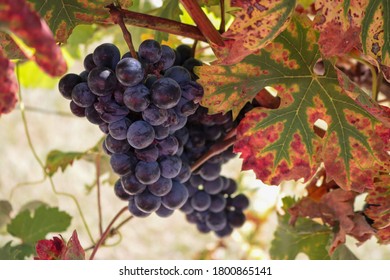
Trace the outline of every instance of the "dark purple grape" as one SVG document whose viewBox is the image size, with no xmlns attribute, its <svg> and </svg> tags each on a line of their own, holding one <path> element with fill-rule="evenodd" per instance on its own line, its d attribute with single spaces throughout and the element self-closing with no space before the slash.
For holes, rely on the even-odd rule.
<svg viewBox="0 0 390 280">
<path fill-rule="evenodd" d="M 134 152 L 135 156 L 140 160 L 148 162 L 153 162 L 157 161 L 159 154 L 159 152 L 157 148 L 154 144 L 152 144 L 147 147 L 143 149 L 135 149 Z"/>
<path fill-rule="evenodd" d="M 159 208 L 155 212 L 158 216 L 163 218 L 171 216 L 173 213 L 175 211 L 170 209 L 166 208 L 162 203 Z"/>
<path fill-rule="evenodd" d="M 86 71 L 82 71 L 79 75 L 81 78 L 83 83 L 84 82 L 88 82 L 88 78 L 89 72 L 85 70 Z"/>
<path fill-rule="evenodd" d="M 161 125 L 157 125 L 159 126 L 153 126 L 153 127 L 155 131 L 155 139 L 160 140 L 164 139 L 164 138 L 168 137 L 169 133 L 170 132 L 168 127 L 165 127 Z"/>
<path fill-rule="evenodd" d="M 179 144 L 179 143 L 176 137 L 171 135 L 170 135 L 164 139 L 157 141 L 156 146 L 158 148 L 160 156 L 161 155 L 175 155 L 178 150 Z"/>
<path fill-rule="evenodd" d="M 217 195 L 212 195 L 211 198 L 211 202 L 210 206 L 208 210 L 215 213 L 218 212 L 220 212 L 225 209 L 225 208 L 227 204 L 226 199 L 223 195 L 219 194 Z"/>
<path fill-rule="evenodd" d="M 184 183 L 188 181 L 190 179 L 191 175 L 192 174 L 190 165 L 187 162 L 183 161 L 182 160 L 182 165 L 181 169 L 179 173 L 175 178 L 175 180 L 179 181 L 180 183 Z"/>
<path fill-rule="evenodd" d="M 161 198 L 156 196 L 152 194 L 147 190 L 146 190 L 141 193 L 136 195 L 134 198 L 135 203 L 137 207 L 137 208 L 146 213 L 151 213 L 155 211 L 160 207 L 161 203 Z"/>
<path fill-rule="evenodd" d="M 83 82 L 82 78 L 78 75 L 76 74 L 71 73 L 64 75 L 60 80 L 58 86 L 59 91 L 64 98 L 71 100 L 72 98 L 72 91 L 75 86 L 80 83 Z"/>
<path fill-rule="evenodd" d="M 202 66 L 203 64 L 200 60 L 196 59 L 191 57 L 192 58 L 189 58 L 185 61 L 184 62 L 182 66 L 188 70 L 191 74 L 193 79 L 196 80 L 198 79 L 198 77 L 195 73 L 194 75 L 194 70 L 193 72 L 195 66 Z"/>
<path fill-rule="evenodd" d="M 172 181 L 173 180 L 162 177 L 160 177 L 157 181 L 153 183 L 148 185 L 148 188 L 151 193 L 157 196 L 165 196 L 172 188 Z"/>
<path fill-rule="evenodd" d="M 96 67 L 96 65 L 93 59 L 93 54 L 91 53 L 87 55 L 84 59 L 83 63 L 85 70 L 89 72 L 90 71 L 94 68 Z"/>
<path fill-rule="evenodd" d="M 180 63 L 177 64 L 183 64 L 185 61 L 193 56 L 193 51 L 191 47 L 187 45 L 181 44 L 183 45 L 179 45 L 176 49 L 176 53 L 177 52 L 181 59 Z"/>
<path fill-rule="evenodd" d="M 214 164 L 207 162 L 200 168 L 200 172 L 199 173 L 202 178 L 210 181 L 215 179 L 219 177 L 221 172 L 221 166 L 218 164 Z"/>
<path fill-rule="evenodd" d="M 166 120 L 162 125 L 168 127 L 174 126 L 178 124 L 179 122 L 179 118 L 176 113 L 174 109 L 172 108 L 167 110 L 168 114 L 168 116 Z"/>
<path fill-rule="evenodd" d="M 188 200 L 183 204 L 184 205 L 180 207 L 180 211 L 181 211 L 186 214 L 190 214 L 194 212 L 194 210 L 191 205 L 190 200 Z"/>
<path fill-rule="evenodd" d="M 176 104 L 175 110 L 178 115 L 187 117 L 192 115 L 195 113 L 199 106 L 199 104 L 195 103 L 192 101 L 187 100 L 186 98 L 182 97 L 177 105 Z"/>
<path fill-rule="evenodd" d="M 207 223 L 202 222 L 198 222 L 196 225 L 199 232 L 204 233 L 208 233 L 212 230 L 205 224 Z"/>
<path fill-rule="evenodd" d="M 174 80 L 179 84 L 186 83 L 191 81 L 191 75 L 189 71 L 185 68 L 180 66 L 174 66 L 170 68 L 164 73 L 164 77 L 166 78 L 170 78 Z"/>
<path fill-rule="evenodd" d="M 108 123 L 107 123 L 103 122 L 105 123 L 99 124 L 99 129 L 105 134 L 109 134 Z"/>
<path fill-rule="evenodd" d="M 228 179 L 223 181 L 225 181 L 224 184 L 223 192 L 226 194 L 230 195 L 236 192 L 237 188 L 237 184 L 233 179 L 227 178 Z"/>
<path fill-rule="evenodd" d="M 127 132 L 127 139 L 130 145 L 134 148 L 138 149 L 142 149 L 148 147 L 154 141 L 155 133 L 153 127 L 148 123 L 144 121 L 137 121 L 133 123 L 132 123 L 129 128 Z"/>
<path fill-rule="evenodd" d="M 154 40 L 149 39 L 144 41 L 140 44 L 138 51 L 139 57 L 143 60 L 148 63 L 153 64 L 157 62 L 161 59 L 162 53 L 161 45 L 156 41 Z"/>
<path fill-rule="evenodd" d="M 244 214 L 240 210 L 236 210 L 234 211 L 228 211 L 227 214 L 227 219 L 230 226 L 235 228 L 240 227 L 245 223 L 246 218 Z"/>
<path fill-rule="evenodd" d="M 239 194 L 232 198 L 232 206 L 236 208 L 236 209 L 245 210 L 249 205 L 249 199 L 243 194 Z"/>
<path fill-rule="evenodd" d="M 89 88 L 87 83 L 79 83 L 73 88 L 72 93 L 72 99 L 74 103 L 81 107 L 86 108 L 94 104 L 96 100 L 96 97 Z"/>
<path fill-rule="evenodd" d="M 147 108 L 142 112 L 142 116 L 143 120 L 144 120 L 153 126 L 157 126 L 161 125 L 167 120 L 168 116 L 168 111 L 164 109 L 159 108 L 153 104 L 150 104 L 148 108 Z"/>
<path fill-rule="evenodd" d="M 176 119 L 174 123 L 173 123 L 169 126 L 170 132 L 171 133 L 173 133 L 182 128 L 186 125 L 187 121 L 187 117 L 183 116 L 178 116 L 176 113 Z M 171 108 L 170 110 L 172 110 Z"/>
<path fill-rule="evenodd" d="M 205 191 L 210 194 L 218 194 L 218 193 L 222 192 L 224 186 L 223 184 L 223 180 L 221 177 L 217 177 L 217 178 L 211 181 L 204 180 L 203 186 Z"/>
<path fill-rule="evenodd" d="M 73 102 L 75 101 L 71 101 L 70 104 L 70 109 L 73 114 L 78 117 L 85 117 L 85 108 L 79 106 L 75 103 Z"/>
<path fill-rule="evenodd" d="M 197 211 L 201 212 L 207 210 L 211 204 L 211 198 L 209 194 L 203 191 L 197 191 L 191 198 L 191 206 Z"/>
<path fill-rule="evenodd" d="M 146 87 L 150 89 L 154 82 L 155 82 L 159 79 L 158 78 L 157 76 L 153 74 L 149 74 L 146 79 L 144 83 Z"/>
<path fill-rule="evenodd" d="M 147 185 L 150 184 L 155 183 L 160 177 L 160 170 L 159 166 L 157 162 L 149 162 L 139 161 L 136 166 L 135 171 L 135 175 L 138 180 L 142 183 Z"/>
<path fill-rule="evenodd" d="M 141 112 L 145 110 L 149 105 L 150 103 L 150 97 L 149 90 L 146 86 L 142 84 L 138 84 L 138 85 L 133 86 L 126 89 L 123 96 L 123 101 L 126 106 L 131 110 L 135 112 Z"/>
<path fill-rule="evenodd" d="M 114 187 L 114 192 L 116 196 L 122 200 L 129 200 L 129 199 L 131 195 L 127 192 L 124 189 L 121 183 L 121 180 L 119 179 L 115 182 Z"/>
<path fill-rule="evenodd" d="M 129 143 L 125 140 L 118 140 L 114 138 L 109 134 L 108 134 L 105 139 L 105 144 L 108 150 L 113 153 L 125 153 L 130 150 L 130 146 Z"/>
<path fill-rule="evenodd" d="M 180 147 L 181 146 L 183 146 L 188 141 L 189 137 L 188 128 L 186 127 L 184 127 L 180 129 L 176 131 L 175 130 L 174 136 L 178 139 Z"/>
<path fill-rule="evenodd" d="M 91 91 L 95 94 L 99 96 L 103 96 L 112 94 L 115 89 L 117 84 L 117 80 L 115 74 L 110 68 L 104 67 L 97 67 L 90 71 L 88 77 L 88 85 Z"/>
<path fill-rule="evenodd" d="M 146 189 L 146 185 L 143 184 L 139 182 L 135 176 L 135 175 L 130 172 L 122 176 L 121 177 L 121 182 L 124 190 L 130 194 L 134 195 L 138 194 L 142 192 Z"/>
<path fill-rule="evenodd" d="M 172 108 L 177 105 L 180 99 L 181 95 L 181 91 L 180 87 L 176 81 L 170 78 L 162 78 L 154 82 L 150 89 L 151 95 L 151 101 L 158 107 L 163 109 L 167 109 Z"/>
<path fill-rule="evenodd" d="M 177 209 L 183 206 L 186 201 L 188 198 L 188 192 L 186 187 L 182 184 L 176 181 L 172 181 L 172 187 L 168 194 L 162 197 L 162 204 L 167 208 L 173 210 Z"/>
<path fill-rule="evenodd" d="M 196 188 L 199 188 L 197 187 L 203 184 L 203 178 L 201 176 L 193 174 L 190 179 L 189 181 L 191 185 L 192 186 Z"/>
<path fill-rule="evenodd" d="M 213 231 L 217 231 L 222 230 L 226 227 L 227 223 L 227 221 L 226 214 L 223 212 L 219 212 L 217 213 L 209 213 L 207 217 L 206 218 L 206 225 Z"/>
<path fill-rule="evenodd" d="M 93 53 L 93 61 L 97 67 L 108 67 L 114 70 L 116 66 L 120 59 L 120 52 L 118 48 L 113 44 L 109 43 L 104 43 L 95 48 L 95 49 Z"/>
<path fill-rule="evenodd" d="M 166 45 L 163 45 L 161 46 L 162 54 L 159 62 L 162 63 L 162 69 L 165 70 L 171 67 L 174 63 L 176 58 L 175 53 L 173 50 L 173 49 Z"/>
<path fill-rule="evenodd" d="M 137 206 L 135 202 L 135 201 L 134 197 L 133 199 L 129 199 L 128 208 L 130 213 L 134 216 L 140 218 L 148 217 L 151 213 L 147 213 L 143 211 L 140 210 Z"/>
<path fill-rule="evenodd" d="M 103 120 L 108 123 L 110 123 L 118 121 L 123 119 L 128 115 L 129 111 L 128 107 L 122 106 L 120 105 L 113 100 L 106 101 L 100 100 L 100 101 L 94 104 L 94 106 L 96 110 L 99 114 L 102 120 Z"/>
<path fill-rule="evenodd" d="M 110 164 L 114 172 L 118 174 L 119 175 L 124 175 L 130 172 L 134 169 L 134 165 L 135 161 L 133 157 L 127 154 L 112 154 L 110 158 Z"/>
<path fill-rule="evenodd" d="M 181 169 L 182 164 L 182 160 L 177 156 L 164 156 L 159 159 L 159 163 L 161 171 L 161 174 L 163 177 L 172 179 L 178 175 Z"/>
<path fill-rule="evenodd" d="M 137 60 L 133 58 L 122 58 L 124 59 L 120 60 L 116 67 L 116 76 L 118 80 L 122 85 L 130 87 L 138 84 L 143 80 L 144 76 L 144 69 L 141 63 Z"/>
<path fill-rule="evenodd" d="M 86 108 L 85 109 L 85 116 L 89 122 L 90 122 L 93 124 L 99 125 L 103 123 L 104 123 L 104 119 L 103 121 L 99 114 L 96 110 L 94 106 L 93 105 Z"/>
<path fill-rule="evenodd" d="M 182 92 L 182 96 L 188 100 L 192 101 L 195 103 L 199 103 L 202 98 L 204 94 L 204 91 L 202 86 L 196 82 L 192 81 L 188 81 L 188 82 L 181 83 L 180 85 Z"/>
<path fill-rule="evenodd" d="M 233 228 L 229 225 L 227 224 L 222 230 L 216 231 L 215 232 L 216 235 L 221 238 L 229 236 L 233 232 Z"/>
<path fill-rule="evenodd" d="M 127 139 L 127 132 L 129 125 L 130 127 L 131 122 L 129 119 L 125 118 L 121 119 L 121 120 L 108 124 L 108 131 L 113 138 L 117 140 L 123 140 Z"/>
</svg>

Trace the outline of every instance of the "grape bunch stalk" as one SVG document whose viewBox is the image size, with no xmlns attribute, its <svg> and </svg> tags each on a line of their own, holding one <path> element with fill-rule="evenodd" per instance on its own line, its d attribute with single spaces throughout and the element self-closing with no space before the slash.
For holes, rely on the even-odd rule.
<svg viewBox="0 0 390 280">
<path fill-rule="evenodd" d="M 135 59 L 129 52 L 121 56 L 119 49 L 113 44 L 105 42 L 84 58 L 84 71 L 79 74 L 71 73 L 64 75 L 59 82 L 59 90 L 63 97 L 70 100 L 70 110 L 75 116 L 84 117 L 93 124 L 97 125 L 104 134 L 103 149 L 110 157 L 111 168 L 119 177 L 114 186 L 115 195 L 128 203 L 128 209 L 134 217 L 146 217 L 154 213 L 161 217 L 168 217 L 177 209 L 183 212 L 190 223 L 194 223 L 200 232 L 205 233 L 212 231 L 219 237 L 229 236 L 234 228 L 241 227 L 245 221 L 244 210 L 249 206 L 249 199 L 243 194 L 237 194 L 237 185 L 234 180 L 221 176 L 221 166 L 235 156 L 231 148 L 209 159 L 195 170 L 190 167 L 216 143 L 223 141 L 228 131 L 237 126 L 237 121 L 232 120 L 231 114 L 207 115 L 207 109 L 199 104 L 203 96 L 203 87 L 196 82 L 197 77 L 193 71 L 193 67 L 202 65 L 202 62 L 192 57 L 192 48 L 182 44 L 175 49 L 152 40 L 145 40 L 140 45 Z"/>
</svg>

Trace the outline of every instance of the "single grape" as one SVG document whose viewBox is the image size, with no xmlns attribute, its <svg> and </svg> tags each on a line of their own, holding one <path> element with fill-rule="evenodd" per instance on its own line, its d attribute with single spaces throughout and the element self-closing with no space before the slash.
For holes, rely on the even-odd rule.
<svg viewBox="0 0 390 280">
<path fill-rule="evenodd" d="M 108 150 L 113 153 L 125 153 L 130 150 L 130 146 L 129 143 L 125 140 L 118 140 L 114 138 L 109 134 L 108 134 L 105 139 L 105 144 Z"/>
<path fill-rule="evenodd" d="M 154 40 L 149 39 L 144 41 L 140 44 L 138 51 L 140 58 L 148 63 L 152 64 L 157 62 L 161 59 L 162 53 L 161 45 L 156 41 Z"/>
<path fill-rule="evenodd" d="M 155 82 L 159 79 L 158 78 L 157 76 L 153 74 L 149 74 L 145 80 L 144 85 L 148 88 L 150 89 L 154 82 Z"/>
<path fill-rule="evenodd" d="M 228 178 L 224 183 L 223 193 L 224 192 L 226 194 L 230 195 L 236 192 L 237 188 L 237 183 L 232 179 Z"/>
<path fill-rule="evenodd" d="M 141 193 L 146 189 L 146 185 L 140 183 L 132 172 L 130 172 L 122 176 L 120 180 L 124 190 L 130 194 L 135 195 Z"/>
<path fill-rule="evenodd" d="M 198 222 L 196 225 L 199 232 L 204 233 L 209 233 L 211 230 L 207 225 L 206 223 L 202 222 Z"/>
<path fill-rule="evenodd" d="M 152 144 L 147 147 L 143 149 L 136 149 L 135 148 L 134 153 L 137 158 L 138 159 L 147 162 L 153 162 L 157 161 L 159 154 L 159 152 L 155 144 Z"/>
<path fill-rule="evenodd" d="M 228 224 L 221 230 L 215 231 L 215 234 L 219 237 L 221 238 L 229 236 L 233 232 L 233 228 Z"/>
<path fill-rule="evenodd" d="M 193 208 L 197 211 L 201 212 L 207 210 L 211 204 L 211 198 L 209 194 L 203 191 L 197 191 L 191 198 L 191 204 Z"/>
<path fill-rule="evenodd" d="M 183 64 L 185 61 L 193 56 L 193 51 L 191 47 L 187 45 L 181 44 L 183 45 L 179 45 L 176 49 L 176 51 L 179 55 L 181 59 L 181 60 L 179 64 Z"/>
<path fill-rule="evenodd" d="M 158 148 L 160 156 L 161 155 L 175 155 L 178 150 L 179 146 L 179 143 L 176 137 L 171 135 L 170 135 L 164 139 L 157 141 L 156 146 Z"/>
<path fill-rule="evenodd" d="M 174 80 L 179 84 L 186 83 L 191 81 L 191 75 L 189 71 L 185 68 L 180 66 L 174 66 L 170 68 L 164 73 L 164 77 L 166 78 L 170 78 Z"/>
<path fill-rule="evenodd" d="M 72 91 L 75 86 L 80 83 L 83 82 L 82 78 L 78 75 L 76 74 L 71 73 L 64 75 L 60 80 L 58 86 L 59 91 L 64 98 L 71 100 L 72 98 Z"/>
<path fill-rule="evenodd" d="M 112 94 L 115 89 L 117 84 L 117 80 L 115 74 L 110 68 L 104 67 L 97 67 L 90 71 L 88 77 L 88 85 L 91 91 L 95 94 L 99 96 L 103 96 Z"/>
<path fill-rule="evenodd" d="M 117 140 L 123 140 L 127 139 L 127 132 L 129 125 L 130 127 L 131 122 L 128 118 L 124 118 L 120 120 L 115 122 L 113 122 L 108 124 L 108 131 L 113 138 Z"/>
<path fill-rule="evenodd" d="M 212 195 L 211 198 L 211 202 L 210 206 L 208 210 L 215 213 L 218 212 L 220 212 L 225 209 L 225 208 L 227 204 L 226 199 L 223 195 L 219 194 L 215 195 Z"/>
<path fill-rule="evenodd" d="M 224 212 L 219 212 L 217 213 L 209 213 L 206 219 L 206 224 L 211 230 L 216 231 L 223 230 L 227 224 L 227 220 L 226 215 Z"/>
<path fill-rule="evenodd" d="M 185 186 L 179 182 L 175 181 L 172 182 L 172 187 L 168 194 L 162 197 L 162 204 L 167 208 L 173 210 L 178 209 L 183 206 L 186 201 L 188 197 L 188 192 Z"/>
<path fill-rule="evenodd" d="M 155 212 L 158 216 L 163 218 L 171 216 L 173 214 L 174 210 L 166 208 L 162 203 L 160 206 Z"/>
<path fill-rule="evenodd" d="M 145 148 L 151 144 L 154 140 L 155 134 L 153 127 L 148 123 L 140 120 L 135 122 L 131 124 L 127 132 L 127 139 L 130 145 L 133 147 L 137 149 L 141 149 Z"/>
<path fill-rule="evenodd" d="M 118 174 L 119 175 L 124 175 L 132 171 L 134 163 L 134 159 L 130 156 L 127 154 L 112 154 L 110 158 L 110 164 L 114 172 Z"/>
<path fill-rule="evenodd" d="M 75 101 L 71 101 L 69 107 L 70 105 L 70 109 L 73 114 L 78 117 L 85 117 L 85 108 L 79 106 L 75 103 L 73 102 Z"/>
<path fill-rule="evenodd" d="M 134 216 L 140 218 L 148 217 L 151 213 L 147 213 L 143 211 L 140 210 L 137 206 L 135 202 L 135 201 L 134 197 L 133 199 L 129 199 L 128 204 L 128 208 L 130 213 Z"/>
<path fill-rule="evenodd" d="M 203 179 L 211 181 L 219 177 L 221 172 L 221 167 L 219 164 L 215 164 L 207 162 L 200 168 L 200 175 Z"/>
<path fill-rule="evenodd" d="M 159 159 L 159 163 L 161 171 L 161 175 L 166 178 L 171 178 L 169 179 L 176 177 L 179 173 L 181 169 L 182 164 L 182 160 L 177 156 L 164 156 Z"/>
<path fill-rule="evenodd" d="M 240 210 L 236 210 L 234 211 L 228 211 L 227 215 L 227 219 L 230 226 L 233 227 L 241 227 L 245 222 L 246 218 L 244 214 Z"/>
<path fill-rule="evenodd" d="M 190 200 L 188 200 L 180 207 L 180 211 L 181 211 L 186 214 L 190 214 L 194 212 L 194 210 L 191 205 Z"/>
<path fill-rule="evenodd" d="M 195 73 L 194 75 L 194 70 L 193 72 L 195 66 L 201 66 L 204 64 L 199 60 L 191 57 L 184 61 L 183 65 L 182 66 L 188 70 L 191 73 L 192 77 L 194 80 L 198 79 L 198 77 Z"/>
<path fill-rule="evenodd" d="M 137 208 L 146 213 L 151 213 L 155 211 L 160 208 L 161 202 L 161 198 L 156 196 L 152 194 L 147 190 L 146 190 L 141 193 L 136 195 L 135 196 L 134 200 L 137 207 Z"/>
<path fill-rule="evenodd" d="M 211 181 L 204 180 L 203 186 L 205 191 L 210 194 L 218 194 L 218 193 L 222 192 L 224 186 L 223 184 L 223 180 L 221 177 L 217 177 L 217 178 Z"/>
<path fill-rule="evenodd" d="M 104 43 L 95 48 L 93 52 L 93 62 L 99 67 L 108 67 L 114 70 L 116 66 L 120 59 L 120 52 L 118 48 L 114 44 L 108 43 Z"/>
<path fill-rule="evenodd" d="M 100 100 L 94 104 L 94 106 L 96 110 L 99 114 L 102 120 L 103 120 L 108 123 L 110 123 L 118 121 L 123 119 L 129 114 L 129 110 L 127 107 L 123 106 L 120 105 L 113 100 L 106 101 L 104 100 Z"/>
<path fill-rule="evenodd" d="M 150 89 L 151 95 L 151 101 L 158 107 L 163 109 L 167 109 L 172 108 L 177 105 L 180 99 L 181 95 L 181 91 L 180 87 L 176 81 L 170 78 L 161 78 L 154 82 Z"/>
<path fill-rule="evenodd" d="M 123 101 L 126 106 L 131 110 L 135 112 L 141 112 L 143 111 L 149 106 L 150 102 L 150 97 L 149 90 L 146 86 L 142 84 L 138 84 L 138 85 L 133 86 L 126 89 L 123 95 Z"/>
<path fill-rule="evenodd" d="M 162 54 L 159 62 L 162 63 L 162 69 L 165 70 L 171 67 L 174 63 L 176 58 L 175 53 L 173 50 L 173 49 L 166 45 L 163 45 L 161 46 Z"/>
<path fill-rule="evenodd" d="M 161 125 L 157 125 L 159 126 L 153 126 L 153 127 L 155 131 L 155 139 L 160 140 L 164 139 L 164 138 L 168 137 L 169 133 L 170 132 L 168 127 L 165 127 Z"/>
<path fill-rule="evenodd" d="M 130 198 L 130 194 L 127 192 L 126 192 L 121 183 L 121 180 L 119 179 L 115 182 L 114 187 L 114 192 L 116 196 L 122 200 L 128 200 Z"/>
<path fill-rule="evenodd" d="M 72 99 L 78 106 L 86 108 L 94 104 L 96 100 L 96 95 L 93 94 L 89 88 L 87 83 L 83 82 L 78 84 L 73 88 L 72 93 Z"/>
<path fill-rule="evenodd" d="M 157 162 L 151 162 L 139 161 L 136 166 L 135 171 L 135 175 L 138 180 L 142 183 L 148 185 L 146 184 L 151 184 L 156 182 L 160 177 L 160 170 L 159 166 Z"/>
<path fill-rule="evenodd" d="M 94 68 L 96 67 L 96 65 L 93 59 L 93 54 L 91 53 L 87 55 L 84 59 L 83 63 L 85 70 L 89 72 L 90 71 Z"/>
<path fill-rule="evenodd" d="M 185 183 L 186 182 L 190 179 L 191 175 L 192 174 L 190 165 L 186 161 L 182 161 L 182 165 L 181 169 L 179 173 L 175 178 L 175 179 L 181 183 Z"/>
<path fill-rule="evenodd" d="M 204 94 L 204 92 L 203 87 L 199 84 L 193 81 L 187 81 L 189 82 L 184 82 L 181 84 L 180 85 L 182 92 L 182 96 L 188 100 L 192 101 L 195 103 L 199 103 L 201 100 Z"/>
<path fill-rule="evenodd" d="M 249 199 L 243 194 L 239 194 L 232 198 L 232 206 L 236 208 L 237 209 L 243 210 L 247 208 L 248 208 L 249 204 Z"/>
<path fill-rule="evenodd" d="M 167 110 L 159 108 L 153 104 L 150 104 L 148 108 L 147 108 L 142 112 L 142 116 L 143 120 L 144 120 L 153 126 L 157 126 L 161 125 L 166 121 L 168 117 L 168 113 Z"/>
<path fill-rule="evenodd" d="M 173 180 L 162 177 L 160 177 L 157 181 L 147 186 L 150 192 L 155 195 L 158 196 L 165 196 L 172 188 L 172 181 Z"/>
<path fill-rule="evenodd" d="M 105 123 L 99 124 L 99 129 L 105 134 L 109 134 L 108 123 L 107 123 L 103 122 Z"/>
<path fill-rule="evenodd" d="M 89 122 L 90 122 L 93 124 L 99 125 L 103 123 L 104 123 L 104 119 L 103 121 L 99 114 L 96 110 L 94 106 L 93 105 L 86 108 L 85 109 L 85 116 Z"/>
<path fill-rule="evenodd" d="M 133 58 L 128 58 L 128 57 L 121 60 L 120 60 L 116 67 L 116 76 L 119 82 L 123 85 L 129 87 L 134 86 L 138 84 L 143 80 L 145 71 L 141 63 L 137 60 Z"/>
</svg>

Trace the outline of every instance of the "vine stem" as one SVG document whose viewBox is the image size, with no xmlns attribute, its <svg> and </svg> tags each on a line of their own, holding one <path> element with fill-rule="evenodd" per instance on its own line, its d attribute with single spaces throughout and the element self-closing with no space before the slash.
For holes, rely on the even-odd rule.
<svg viewBox="0 0 390 280">
<path fill-rule="evenodd" d="M 103 234 L 102 215 L 101 196 L 100 176 L 101 174 L 101 158 L 100 154 L 97 154 L 95 159 L 96 173 L 96 177 L 97 195 L 98 213 L 99 228 L 99 232 L 100 236 Z"/>
<path fill-rule="evenodd" d="M 129 207 L 125 206 L 116 214 L 107 227 L 98 241 L 95 246 L 91 254 L 89 259 L 92 260 L 93 260 L 97 252 L 97 251 L 109 235 L 110 232 L 113 225 L 116 221 L 128 208 Z"/>
<path fill-rule="evenodd" d="M 106 7 L 108 8 L 114 23 L 118 24 L 120 27 L 127 45 L 133 58 L 138 58 L 136 51 L 132 42 L 132 37 L 130 32 L 128 31 L 124 22 L 123 15 L 120 11 L 120 8 L 117 7 L 113 4 L 111 4 Z"/>
<path fill-rule="evenodd" d="M 21 91 L 21 87 L 19 85 L 18 95 L 20 101 L 19 105 L 25 134 L 28 142 L 29 147 L 35 159 L 41 168 L 43 173 L 44 178 L 42 179 L 48 178 L 52 189 L 55 194 L 65 196 L 73 200 L 78 210 L 79 214 L 81 218 L 90 240 L 94 243 L 94 241 L 90 230 L 80 206 L 76 198 L 71 194 L 57 191 L 53 180 L 51 176 L 47 172 L 44 164 L 38 155 L 32 141 L 27 122 L 25 111 L 25 106 L 23 102 L 23 97 Z M 20 85 L 19 63 L 16 63 L 16 72 L 18 83 Z"/>
<path fill-rule="evenodd" d="M 193 0 L 180 0 L 180 1 L 191 17 L 197 25 L 202 33 L 207 39 L 209 42 L 219 46 L 224 46 L 224 42 L 222 37 L 220 34 L 213 25 L 209 19 L 203 11 L 197 2 Z"/>
<path fill-rule="evenodd" d="M 236 137 L 234 135 L 233 137 L 226 139 L 223 141 L 215 144 L 209 149 L 207 153 L 206 153 L 195 162 L 191 167 L 191 171 L 193 172 L 198 169 L 201 165 L 208 161 L 208 160 L 214 156 L 219 154 L 226 150 L 233 145 L 236 141 Z"/>
<path fill-rule="evenodd" d="M 123 9 L 115 6 L 112 8 L 110 4 L 109 8 L 110 8 L 120 15 L 124 23 L 140 27 L 147 28 L 176 35 L 183 36 L 197 40 L 207 42 L 206 38 L 199 29 L 198 27 L 192 25 L 186 24 L 172 20 L 146 14 L 139 13 Z"/>
</svg>

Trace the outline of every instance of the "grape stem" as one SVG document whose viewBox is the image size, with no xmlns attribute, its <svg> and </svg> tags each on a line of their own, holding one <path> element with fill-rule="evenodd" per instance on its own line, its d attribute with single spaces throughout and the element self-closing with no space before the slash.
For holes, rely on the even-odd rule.
<svg viewBox="0 0 390 280">
<path fill-rule="evenodd" d="M 128 207 L 126 206 L 125 206 L 116 214 L 107 227 L 94 247 L 89 259 L 92 260 L 93 260 L 95 256 L 97 251 L 99 248 L 104 242 L 109 235 L 111 231 L 111 229 L 113 225 L 116 221 L 123 213 L 127 211 Z"/>
<path fill-rule="evenodd" d="M 197 25 L 202 33 L 207 39 L 209 42 L 219 46 L 224 46 L 224 42 L 221 35 L 213 25 L 209 19 L 203 11 L 199 5 L 197 1 L 189 0 L 180 0 L 180 1 L 191 17 Z"/>
<path fill-rule="evenodd" d="M 118 24 L 122 30 L 123 36 L 127 44 L 132 57 L 137 59 L 138 57 L 136 51 L 132 42 L 132 38 L 131 34 L 127 29 L 123 18 L 123 14 L 120 12 L 120 8 L 117 7 L 113 4 L 111 4 L 106 7 L 110 9 L 109 10 L 111 17 L 112 18 L 114 23 Z"/>
<path fill-rule="evenodd" d="M 206 162 L 211 158 L 214 156 L 218 155 L 226 150 L 233 145 L 236 141 L 236 137 L 235 135 L 227 139 L 225 139 L 221 142 L 215 144 L 209 149 L 207 153 L 206 153 L 195 162 L 191 167 L 191 171 L 193 172 Z"/>
<path fill-rule="evenodd" d="M 183 36 L 197 40 L 207 42 L 206 38 L 199 29 L 195 26 L 181 23 L 176 21 L 145 14 L 135 12 L 123 9 L 112 4 L 106 7 L 110 9 L 110 13 L 119 14 L 124 23 L 140 27 L 147 28 L 176 35 Z"/>
</svg>

